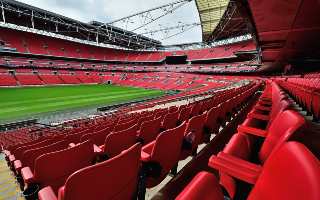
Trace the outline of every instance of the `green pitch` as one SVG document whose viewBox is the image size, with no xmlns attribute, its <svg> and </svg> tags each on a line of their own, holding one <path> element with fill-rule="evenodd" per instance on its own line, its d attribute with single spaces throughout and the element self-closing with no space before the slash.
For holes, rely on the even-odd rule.
<svg viewBox="0 0 320 200">
<path fill-rule="evenodd" d="M 157 90 L 149 90 L 141 88 L 136 88 L 107 85 L 80 85 L 78 86 L 60 86 L 38 87 L 14 88 L 0 88 L 0 121 L 12 119 L 44 113 L 84 107 L 114 104 L 151 97 L 159 96 L 163 94 L 163 91 Z"/>
</svg>

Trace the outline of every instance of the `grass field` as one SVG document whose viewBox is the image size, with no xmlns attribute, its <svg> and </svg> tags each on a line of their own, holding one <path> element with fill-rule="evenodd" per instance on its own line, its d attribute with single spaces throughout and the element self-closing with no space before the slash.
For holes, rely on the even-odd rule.
<svg viewBox="0 0 320 200">
<path fill-rule="evenodd" d="M 163 91 L 157 90 L 149 90 L 141 88 L 134 88 L 117 86 L 107 85 L 80 85 L 78 86 L 60 86 L 38 87 L 14 88 L 0 88 L 0 121 L 4 120 L 21 118 L 21 117 L 56 111 L 92 106 L 107 105 L 135 100 L 150 97 L 159 96 L 163 94 Z"/>
</svg>

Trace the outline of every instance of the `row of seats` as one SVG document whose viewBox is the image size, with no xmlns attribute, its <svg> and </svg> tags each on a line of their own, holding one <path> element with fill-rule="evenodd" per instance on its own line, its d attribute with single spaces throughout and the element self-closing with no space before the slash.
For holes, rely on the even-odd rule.
<svg viewBox="0 0 320 200">
<path fill-rule="evenodd" d="M 236 58 L 235 52 L 251 51 L 256 50 L 256 46 L 252 40 L 230 44 L 222 46 L 218 46 L 204 49 L 179 51 L 164 51 L 160 52 L 156 51 L 133 51 L 114 49 L 78 43 L 61 39 L 16 30 L 4 28 L 1 28 L 0 33 L 0 39 L 4 42 L 6 47 L 10 47 L 21 53 L 40 55 L 47 55 L 59 57 L 78 58 L 92 59 L 99 60 L 118 61 L 141 62 L 160 62 L 165 60 L 166 56 L 187 56 L 189 61 L 196 60 L 208 60 L 226 58 Z M 15 39 L 19 37 L 19 40 Z"/>
<path fill-rule="evenodd" d="M 314 200 L 320 198 L 320 193 L 317 189 L 320 185 L 320 162 L 303 144 L 296 142 L 288 142 L 294 134 L 303 134 L 306 126 L 306 121 L 301 115 L 291 108 L 291 101 L 275 82 L 268 85 L 255 106 L 251 110 L 243 124 L 238 127 L 238 131 L 230 140 L 223 150 L 216 155 L 212 155 L 208 163 L 209 167 L 219 172 L 219 180 L 212 174 L 204 171 L 197 174 L 193 179 L 176 198 L 180 200 L 185 199 L 224 199 L 224 194 L 232 199 L 237 199 L 246 194 L 241 194 L 237 193 L 240 183 L 246 183 L 253 186 L 247 197 L 249 199 L 303 199 Z"/>
<path fill-rule="evenodd" d="M 277 80 L 279 84 L 280 85 L 290 94 L 291 94 L 298 103 L 310 113 L 312 113 L 315 121 L 319 121 L 320 119 L 320 78 L 289 78 L 285 80 L 279 79 Z"/>
<path fill-rule="evenodd" d="M 74 195 L 80 195 L 79 188 L 85 187 L 78 184 L 87 176 L 81 178 L 87 169 L 92 179 L 102 176 L 98 172 L 111 161 L 116 162 L 123 153 L 139 142 L 143 145 L 139 159 L 143 163 L 140 164 L 146 175 L 146 186 L 151 187 L 160 183 L 177 163 L 181 159 L 186 155 L 191 155 L 203 140 L 205 132 L 209 135 L 217 130 L 217 123 L 224 123 L 227 119 L 227 113 L 234 113 L 236 108 L 257 90 L 260 84 L 251 84 L 246 86 L 229 90 L 218 92 L 216 96 L 187 106 L 173 107 L 148 112 L 114 118 L 106 124 L 88 123 L 71 130 L 63 135 L 59 134 L 53 137 L 45 137 L 29 143 L 17 146 L 6 152 L 9 164 L 14 169 L 15 173 L 22 176 L 27 191 L 35 185 L 40 186 L 39 199 L 57 198 L 62 199 L 70 199 L 63 195 L 68 194 L 70 198 Z M 94 185 L 87 190 L 103 195 L 111 192 L 104 189 L 106 182 L 101 182 L 101 187 Z M 135 176 L 137 178 L 138 170 L 131 169 L 131 176 L 117 179 L 118 183 L 112 188 L 118 189 L 125 185 L 125 179 Z M 121 194 L 128 194 L 132 196 L 138 185 L 136 179 L 131 179 L 133 187 L 126 187 Z M 106 161 L 93 165 L 91 164 L 101 159 Z M 73 163 L 69 165 L 55 165 L 55 163 Z M 127 168 L 127 164 L 123 164 L 119 169 Z M 118 199 L 128 199 L 127 196 L 122 196 Z M 87 199 L 83 196 L 76 199 Z M 115 174 L 122 175 L 118 170 Z M 77 143 L 70 145 L 70 141 Z"/>
</svg>

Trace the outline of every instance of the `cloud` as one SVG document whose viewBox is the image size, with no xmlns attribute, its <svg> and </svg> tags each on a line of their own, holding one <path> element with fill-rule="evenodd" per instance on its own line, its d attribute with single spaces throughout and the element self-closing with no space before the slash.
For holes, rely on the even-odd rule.
<svg viewBox="0 0 320 200">
<path fill-rule="evenodd" d="M 172 2 L 174 0 L 49 0 L 19 0 L 19 1 L 68 17 L 84 22 L 88 22 L 93 20 L 106 23 L 129 15 Z M 159 29 L 165 27 L 177 26 L 179 21 L 187 24 L 192 23 L 199 23 L 199 15 L 194 1 L 193 1 L 176 10 L 174 13 L 168 15 L 145 27 L 136 31 L 138 33 L 146 32 Z M 201 41 L 201 27 L 197 26 L 186 32 L 175 37 L 161 41 L 165 45 L 182 43 L 199 42 Z M 137 17 L 128 23 L 121 22 L 114 25 L 127 29 L 128 30 L 132 30 L 144 23 L 142 18 Z M 166 34 L 162 33 L 158 33 L 151 35 L 145 35 L 158 40 L 160 40 L 181 31 L 182 30 L 174 30 Z M 151 13 L 153 17 L 163 14 L 160 11 Z"/>
</svg>

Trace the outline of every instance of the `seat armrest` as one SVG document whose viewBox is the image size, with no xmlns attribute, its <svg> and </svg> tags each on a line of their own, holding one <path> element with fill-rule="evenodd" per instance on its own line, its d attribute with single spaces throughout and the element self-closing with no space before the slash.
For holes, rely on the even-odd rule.
<svg viewBox="0 0 320 200">
<path fill-rule="evenodd" d="M 260 129 L 252 127 L 241 125 L 239 125 L 237 130 L 238 130 L 239 133 L 246 133 L 254 135 L 261 137 L 266 137 L 268 133 L 267 131 Z"/>
<path fill-rule="evenodd" d="M 221 158 L 218 157 L 214 155 L 210 157 L 208 165 L 212 168 L 216 169 L 220 172 L 226 173 L 227 174 L 233 177 L 251 184 L 255 184 L 255 183 L 257 179 L 260 174 L 260 169 L 258 173 L 257 170 L 252 170 L 251 168 L 244 165 L 237 164 L 236 162 L 230 162 L 225 159 Z"/>
<path fill-rule="evenodd" d="M 269 115 L 265 115 L 256 113 L 248 113 L 247 117 L 250 118 L 252 118 L 265 121 L 269 121 L 270 118 Z"/>
<path fill-rule="evenodd" d="M 21 169 L 21 174 L 25 183 L 28 184 L 34 183 L 35 179 L 34 181 L 34 177 L 33 173 L 29 167 L 25 167 Z"/>
<path fill-rule="evenodd" d="M 57 200 L 57 198 L 53 190 L 50 186 L 48 186 L 42 189 L 38 192 L 38 196 L 39 200 Z"/>
<path fill-rule="evenodd" d="M 242 159 L 224 152 L 219 152 L 218 155 L 218 157 L 228 162 L 230 162 L 234 164 L 243 166 L 254 171 L 259 172 L 261 171 L 261 165 L 258 165 Z"/>
<path fill-rule="evenodd" d="M 22 168 L 22 164 L 20 160 L 15 160 L 13 163 L 14 168 L 17 173 L 21 173 L 20 172 Z"/>
</svg>

